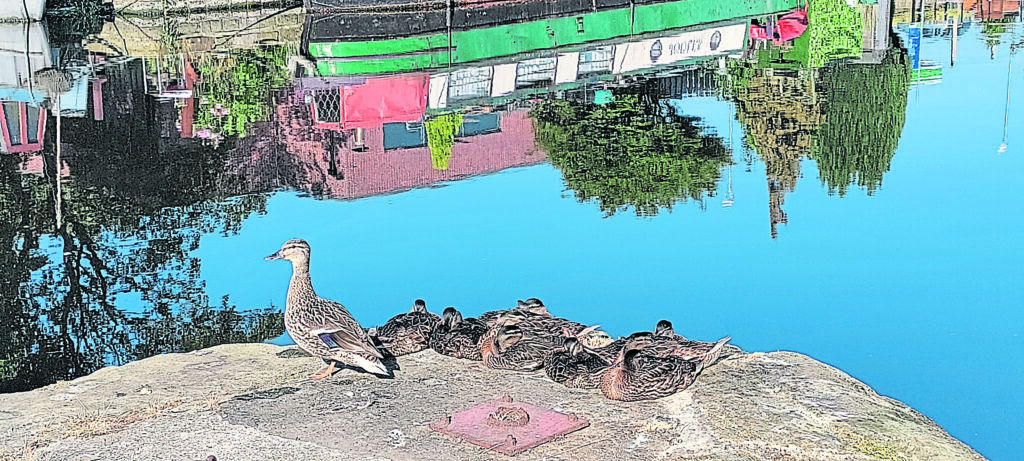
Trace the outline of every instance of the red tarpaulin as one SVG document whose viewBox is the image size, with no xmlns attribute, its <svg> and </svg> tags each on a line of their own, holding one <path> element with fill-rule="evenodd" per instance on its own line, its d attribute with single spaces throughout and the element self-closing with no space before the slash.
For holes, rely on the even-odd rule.
<svg viewBox="0 0 1024 461">
<path fill-rule="evenodd" d="M 419 121 L 425 115 L 428 93 L 429 75 L 423 74 L 405 75 L 368 79 L 364 84 L 341 87 L 341 129 L 368 128 L 380 126 L 386 123 Z"/>
<path fill-rule="evenodd" d="M 806 11 L 799 10 L 780 17 L 773 26 L 759 25 L 752 25 L 750 29 L 750 35 L 752 39 L 772 40 L 776 42 L 783 42 L 800 36 L 806 29 L 808 25 L 808 19 Z"/>
</svg>

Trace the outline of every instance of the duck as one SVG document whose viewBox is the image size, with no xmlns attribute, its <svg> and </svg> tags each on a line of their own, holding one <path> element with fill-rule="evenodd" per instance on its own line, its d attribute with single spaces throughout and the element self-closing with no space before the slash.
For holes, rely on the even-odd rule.
<svg viewBox="0 0 1024 461">
<path fill-rule="evenodd" d="M 488 331 L 480 341 L 480 350 L 484 365 L 490 368 L 523 371 L 533 371 L 541 368 L 544 364 L 543 360 L 555 347 L 553 339 L 545 335 L 532 331 L 517 324 L 513 323 L 498 326 Z"/>
<path fill-rule="evenodd" d="M 547 317 L 542 321 L 537 317 L 519 312 L 512 312 L 501 316 L 480 340 L 479 347 L 485 365 L 492 368 L 528 371 L 541 368 L 545 357 L 562 344 L 565 337 L 581 338 L 596 330 L 599 325 L 589 327 L 563 319 Z"/>
<path fill-rule="evenodd" d="M 509 314 L 517 314 L 528 317 L 550 317 L 551 315 L 546 307 L 540 299 L 536 298 L 529 298 L 526 300 L 517 300 L 517 306 L 509 309 L 484 312 L 476 318 L 488 325 L 492 328 L 501 316 Z"/>
<path fill-rule="evenodd" d="M 571 388 L 577 388 L 594 389 L 599 387 L 603 372 L 609 367 L 610 363 L 588 349 L 581 340 L 574 337 L 564 338 L 563 346 L 556 349 L 544 359 L 544 371 L 551 380 Z"/>
<path fill-rule="evenodd" d="M 429 342 L 430 348 L 443 355 L 477 361 L 483 361 L 479 345 L 480 339 L 488 332 L 489 328 L 485 323 L 476 318 L 463 318 L 461 313 L 453 307 L 446 307 L 442 313 L 441 321 L 430 335 Z"/>
<path fill-rule="evenodd" d="M 657 323 L 653 333 L 656 336 L 679 339 L 680 340 L 687 340 L 684 336 L 677 334 L 674 330 L 672 323 L 668 320 L 662 319 Z"/>
<path fill-rule="evenodd" d="M 701 360 L 705 367 L 710 366 L 717 361 L 720 356 L 725 344 L 729 342 L 732 338 L 727 336 L 715 342 L 707 342 L 682 339 L 660 335 L 649 334 L 631 336 L 630 338 L 637 347 L 641 347 L 649 354 L 664 356 L 673 355 L 686 359 L 697 358 Z"/>
<path fill-rule="evenodd" d="M 409 354 L 429 348 L 429 338 L 431 333 L 441 321 L 441 317 L 436 314 L 428 312 L 425 301 L 421 299 L 416 299 L 409 312 L 397 315 L 388 320 L 384 325 L 370 329 L 367 333 L 372 339 L 376 339 L 385 350 L 393 356 L 399 356 Z"/>
<path fill-rule="evenodd" d="M 309 377 L 315 380 L 323 379 L 331 375 L 338 364 L 348 365 L 378 375 L 390 375 L 382 362 L 383 356 L 372 343 L 368 335 L 342 304 L 318 296 L 313 289 L 309 268 L 311 250 L 307 241 L 300 239 L 291 239 L 284 243 L 278 251 L 266 257 L 266 260 L 287 260 L 292 263 L 293 271 L 287 294 L 284 321 L 286 330 L 298 346 L 310 354 L 325 361 L 328 366 Z"/>
<path fill-rule="evenodd" d="M 668 396 L 693 384 L 699 374 L 704 368 L 704 362 L 700 357 L 686 358 L 675 355 L 660 355 L 648 350 L 642 342 L 630 340 L 626 344 L 620 357 L 616 363 L 605 369 L 601 375 L 599 386 L 603 394 L 610 399 L 624 401 L 652 400 Z"/>
</svg>

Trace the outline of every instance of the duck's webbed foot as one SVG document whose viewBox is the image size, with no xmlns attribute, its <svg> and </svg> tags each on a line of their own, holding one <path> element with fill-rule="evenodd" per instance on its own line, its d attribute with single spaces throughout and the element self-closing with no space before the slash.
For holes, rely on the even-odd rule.
<svg viewBox="0 0 1024 461">
<path fill-rule="evenodd" d="M 327 367 L 320 371 L 310 376 L 310 379 L 319 380 L 327 377 L 331 375 L 334 371 L 336 362 L 331 361 Z"/>
</svg>

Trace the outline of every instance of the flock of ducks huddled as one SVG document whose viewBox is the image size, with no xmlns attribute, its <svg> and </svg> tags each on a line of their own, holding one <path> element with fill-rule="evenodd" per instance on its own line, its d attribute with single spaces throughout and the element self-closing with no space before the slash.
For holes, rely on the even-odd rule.
<svg viewBox="0 0 1024 461">
<path fill-rule="evenodd" d="M 691 341 L 675 333 L 669 320 L 661 320 L 652 331 L 638 332 L 613 341 L 599 341 L 602 332 L 577 322 L 551 315 L 539 299 L 520 300 L 515 308 L 487 312 L 475 318 L 465 318 L 453 307 L 446 307 L 441 316 L 428 312 L 424 300 L 416 300 L 410 312 L 397 315 L 379 327 L 363 329 L 341 304 L 318 297 L 313 290 L 309 273 L 309 244 L 295 238 L 285 243 L 280 250 L 266 259 L 287 259 L 293 263 L 293 273 L 288 293 L 285 314 L 285 327 L 298 346 L 327 362 L 328 366 L 310 378 L 321 379 L 332 374 L 337 363 L 347 364 L 380 375 L 390 374 L 381 361 L 386 355 L 399 356 L 430 348 L 443 355 L 482 362 L 489 368 L 520 371 L 544 370 L 550 379 L 571 388 L 599 388 L 607 398 L 630 401 L 662 398 L 690 386 L 701 372 L 717 360 L 730 337 L 714 342 Z"/>
</svg>

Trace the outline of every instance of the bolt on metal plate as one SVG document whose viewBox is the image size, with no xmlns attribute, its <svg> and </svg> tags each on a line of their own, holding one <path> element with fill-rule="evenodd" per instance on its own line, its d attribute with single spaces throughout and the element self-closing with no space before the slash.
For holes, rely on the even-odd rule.
<svg viewBox="0 0 1024 461">
<path fill-rule="evenodd" d="M 568 414 L 522 402 L 515 401 L 507 395 L 500 399 L 480 405 L 452 415 L 444 415 L 437 421 L 431 423 L 430 427 L 434 430 L 507 455 L 512 456 L 553 440 L 558 437 L 589 426 L 589 421 L 574 414 Z"/>
</svg>

